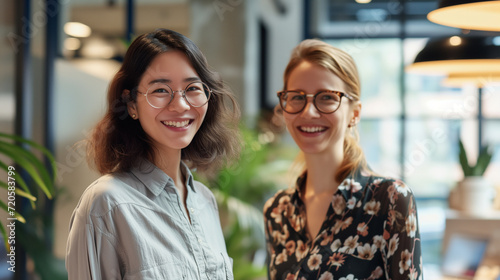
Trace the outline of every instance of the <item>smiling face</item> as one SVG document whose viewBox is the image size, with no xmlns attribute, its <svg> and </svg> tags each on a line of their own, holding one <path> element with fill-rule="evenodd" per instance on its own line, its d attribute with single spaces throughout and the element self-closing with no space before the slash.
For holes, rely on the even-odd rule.
<svg viewBox="0 0 500 280">
<path fill-rule="evenodd" d="M 333 156 L 343 158 L 343 145 L 346 132 L 349 124 L 358 117 L 361 106 L 358 102 L 353 102 L 342 96 L 341 104 L 338 110 L 333 113 L 329 114 L 320 113 L 315 107 L 312 101 L 312 97 L 309 97 L 305 108 L 300 112 L 296 114 L 283 113 L 286 125 L 289 132 L 301 150 L 306 154 L 316 154 L 327 153 Z M 336 75 L 327 69 L 308 61 L 304 60 L 295 67 L 291 72 L 288 78 L 286 86 L 287 90 L 301 90 L 309 94 L 313 95 L 322 90 L 331 90 L 349 93 L 346 84 Z"/>
<path fill-rule="evenodd" d="M 183 91 L 187 85 L 194 81 L 201 81 L 197 73 L 184 53 L 177 51 L 169 51 L 160 54 L 153 60 L 143 75 L 139 83 L 137 98 L 135 102 L 129 102 L 128 107 L 129 114 L 137 119 L 148 136 L 152 141 L 155 148 L 164 154 L 180 153 L 180 150 L 188 146 L 197 132 L 203 122 L 208 108 L 208 104 L 198 107 L 193 107 L 182 97 L 182 93 L 176 91 Z M 172 101 L 165 108 L 154 108 L 148 102 L 145 95 L 152 85 L 156 84 L 159 82 L 167 84 L 175 93 Z"/>
</svg>

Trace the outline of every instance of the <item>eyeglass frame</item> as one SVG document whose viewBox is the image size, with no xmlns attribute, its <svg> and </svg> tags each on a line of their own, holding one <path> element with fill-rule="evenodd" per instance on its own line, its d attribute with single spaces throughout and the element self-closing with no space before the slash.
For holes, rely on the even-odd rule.
<svg viewBox="0 0 500 280">
<path fill-rule="evenodd" d="M 357 101 L 352 96 L 346 93 L 340 91 L 330 90 L 320 90 L 314 94 L 308 94 L 303 90 L 284 90 L 276 92 L 279 99 L 279 103 L 281 108 L 286 112 L 290 114 L 297 114 L 303 111 L 307 105 L 307 97 L 312 97 L 313 99 L 312 103 L 318 112 L 325 114 L 331 114 L 335 112 L 340 108 L 341 104 L 342 97 L 345 97 L 352 101 Z M 292 92 L 299 93 L 305 96 L 306 100 L 302 108 L 296 112 L 292 113 L 288 112 L 284 107 L 282 103 L 282 98 L 280 97 L 286 93 L 287 92 Z M 331 112 L 325 112 L 319 109 L 317 105 L 316 104 L 316 97 L 321 93 L 333 93 L 339 96 L 340 98 L 338 107 L 333 111 Z"/>
<path fill-rule="evenodd" d="M 161 82 L 156 82 L 150 85 L 145 93 L 141 92 L 138 90 L 136 90 L 137 93 L 142 94 L 146 97 L 146 100 L 150 106 L 156 109 L 163 109 L 167 107 L 174 99 L 174 96 L 176 92 L 178 92 L 182 93 L 181 95 L 184 99 L 190 106 L 194 108 L 198 108 L 202 107 L 208 103 L 212 94 L 212 89 L 205 83 L 201 81 L 193 81 L 186 85 L 186 87 L 182 90 L 173 90 L 168 84 Z M 153 106 L 147 97 L 147 96 L 151 87 L 155 84 L 161 84 L 167 86 L 170 90 L 170 99 L 168 103 L 163 107 Z M 208 92 L 208 94 L 207 101 L 203 104 L 199 106 L 196 106 L 192 105 L 186 97 L 186 89 L 191 85 L 196 83 L 200 83 L 207 88 Z"/>
</svg>

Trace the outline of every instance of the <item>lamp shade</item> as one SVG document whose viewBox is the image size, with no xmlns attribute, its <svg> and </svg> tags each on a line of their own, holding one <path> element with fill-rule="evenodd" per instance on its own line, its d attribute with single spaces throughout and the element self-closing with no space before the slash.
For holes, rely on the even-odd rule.
<svg viewBox="0 0 500 280">
<path fill-rule="evenodd" d="M 489 31 L 500 31 L 500 1 L 496 0 L 484 0 L 480 1 L 476 0 L 440 0 L 438 9 L 430 12 L 427 16 L 428 20 L 438 24 L 465 29 Z"/>
<path fill-rule="evenodd" d="M 425 47 L 419 52 L 414 61 L 414 63 L 407 68 L 408 72 L 424 74 L 455 75 L 480 76 L 487 75 L 499 75 L 500 71 L 500 37 L 465 37 L 454 36 L 445 38 L 429 40 Z"/>
<path fill-rule="evenodd" d="M 500 72 L 492 73 L 487 73 L 465 74 L 454 74 L 450 75 L 446 78 L 442 82 L 444 86 L 453 87 L 460 87 L 466 84 L 473 84 L 479 87 L 483 87 L 489 84 L 500 84 Z"/>
</svg>

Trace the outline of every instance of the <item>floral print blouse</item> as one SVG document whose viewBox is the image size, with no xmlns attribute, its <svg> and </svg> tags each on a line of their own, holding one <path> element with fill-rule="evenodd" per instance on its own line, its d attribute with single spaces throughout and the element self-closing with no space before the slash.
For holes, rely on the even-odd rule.
<svg viewBox="0 0 500 280">
<path fill-rule="evenodd" d="M 358 172 L 343 181 L 333 196 L 324 221 L 317 236 L 312 240 L 308 237 L 306 226 L 306 210 L 299 190 L 304 186 L 306 174 L 298 179 L 296 188 L 278 191 L 264 206 L 264 213 L 268 258 L 268 271 L 269 279 L 308 279 L 334 280 L 423 279 L 420 240 L 415 199 L 409 187 L 399 180 L 373 176 Z"/>
</svg>

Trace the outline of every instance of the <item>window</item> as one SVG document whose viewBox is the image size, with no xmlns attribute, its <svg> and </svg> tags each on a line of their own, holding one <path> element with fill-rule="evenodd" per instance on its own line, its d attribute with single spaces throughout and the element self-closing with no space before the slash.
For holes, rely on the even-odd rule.
<svg viewBox="0 0 500 280">
<path fill-rule="evenodd" d="M 356 61 L 361 80 L 362 101 L 363 105 L 361 122 L 359 128 L 362 146 L 366 154 L 368 162 L 375 171 L 382 174 L 402 178 L 414 191 L 419 209 L 424 265 L 428 275 L 433 275 L 433 268 L 438 268 L 441 262 L 440 251 L 449 192 L 463 176 L 458 159 L 458 140 L 462 139 L 471 158 L 477 154 L 480 139 L 494 148 L 493 161 L 485 176 L 498 184 L 500 180 L 500 174 L 492 171 L 500 165 L 500 94 L 500 85 L 489 84 L 482 89 L 482 103 L 479 107 L 479 90 L 471 86 L 456 88 L 445 85 L 445 76 L 425 76 L 404 72 L 405 67 L 411 64 L 417 54 L 425 45 L 429 37 L 447 36 L 459 34 L 459 29 L 435 25 L 426 19 L 427 13 L 436 8 L 437 1 L 416 1 L 406 2 L 405 6 L 396 1 L 373 0 L 368 4 L 360 4 L 353 1 L 342 1 L 324 0 L 311 3 L 307 37 L 321 39 L 350 53 Z"/>
</svg>

